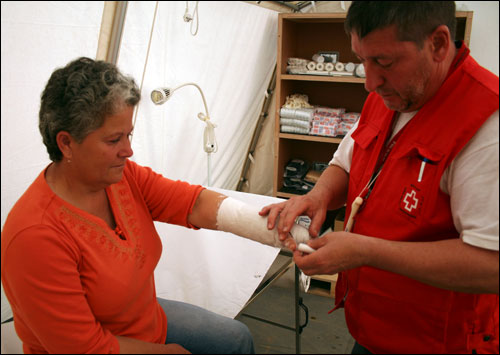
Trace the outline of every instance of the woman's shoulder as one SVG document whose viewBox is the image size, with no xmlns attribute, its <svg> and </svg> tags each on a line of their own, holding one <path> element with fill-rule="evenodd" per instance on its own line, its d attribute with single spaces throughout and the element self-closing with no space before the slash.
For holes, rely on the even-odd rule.
<svg viewBox="0 0 500 355">
<path fill-rule="evenodd" d="M 46 182 L 44 176 L 45 168 L 16 202 L 8 214 L 2 230 L 2 249 L 4 245 L 4 240 L 11 238 L 20 232 L 32 228 L 42 228 L 45 224 L 50 230 L 50 220 L 57 219 L 56 215 L 52 216 L 54 208 L 58 200 Z"/>
</svg>

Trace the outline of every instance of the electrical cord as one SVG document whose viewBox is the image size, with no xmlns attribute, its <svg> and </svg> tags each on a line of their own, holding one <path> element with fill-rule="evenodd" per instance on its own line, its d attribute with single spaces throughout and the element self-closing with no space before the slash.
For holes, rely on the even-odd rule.
<svg viewBox="0 0 500 355">
<path fill-rule="evenodd" d="M 196 1 L 195 7 L 193 13 L 193 15 L 189 14 L 189 3 L 190 2 L 186 1 L 186 7 L 183 19 L 186 22 L 191 22 L 190 31 L 193 36 L 197 36 L 196 35 L 198 31 L 199 20 L 198 13 L 198 1 Z M 196 29 L 194 33 L 193 32 L 193 26 L 194 22 L 193 19 L 196 18 Z"/>
</svg>

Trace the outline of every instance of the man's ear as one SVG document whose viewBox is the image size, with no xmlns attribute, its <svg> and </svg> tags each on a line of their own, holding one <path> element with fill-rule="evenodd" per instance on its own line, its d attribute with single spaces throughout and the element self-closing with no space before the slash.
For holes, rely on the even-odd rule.
<svg viewBox="0 0 500 355">
<path fill-rule="evenodd" d="M 59 148 L 63 155 L 64 160 L 65 159 L 71 159 L 73 154 L 72 153 L 72 147 L 74 143 L 74 140 L 72 136 L 66 131 L 61 131 L 57 134 L 56 139 L 56 141 Z"/>
<path fill-rule="evenodd" d="M 446 25 L 439 25 L 433 32 L 429 37 L 432 54 L 433 59 L 437 62 L 441 62 L 446 59 L 451 45 L 452 45 L 451 40 L 449 29 Z"/>
</svg>

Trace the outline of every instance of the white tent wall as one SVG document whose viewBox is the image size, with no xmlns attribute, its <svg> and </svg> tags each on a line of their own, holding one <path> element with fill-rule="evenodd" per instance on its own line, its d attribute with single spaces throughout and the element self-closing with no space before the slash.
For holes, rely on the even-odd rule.
<svg viewBox="0 0 500 355">
<path fill-rule="evenodd" d="M 191 36 L 189 25 L 182 21 L 186 2 L 160 2 L 142 93 L 143 99 L 139 108 L 133 142 L 136 162 L 150 166 L 167 176 L 201 184 L 207 183 L 206 155 L 202 148 L 203 123 L 196 118 L 197 112 L 203 112 L 203 105 L 199 94 L 194 87 L 181 88 L 164 106 L 153 106 L 148 98 L 152 88 L 194 81 L 202 87 L 207 99 L 211 120 L 217 125 L 216 134 L 220 150 L 212 156 L 212 181 L 214 186 L 231 189 L 236 186 L 276 58 L 277 13 L 245 2 L 199 2 L 199 28 L 197 36 Z M 40 95 L 52 71 L 79 56 L 95 57 L 102 17 L 104 2 L 1 2 L 1 221 L 3 226 L 8 213 L 17 200 L 49 161 L 38 130 L 38 114 Z M 128 10 L 118 65 L 140 83 L 142 76 L 155 2 L 130 2 Z M 498 2 L 480 1 L 457 2 L 458 10 L 474 10 L 470 48 L 473 55 L 479 63 L 498 75 Z M 272 183 L 274 112 L 274 98 L 255 157 L 249 173 L 249 183 L 245 190 L 256 193 L 270 194 Z M 10 316 L 10 311 L 2 289 L 2 321 Z M 322 6 L 316 7 L 323 12 L 332 11 Z"/>
<path fill-rule="evenodd" d="M 201 87 L 205 95 L 211 119 L 217 126 L 215 130 L 219 149 L 211 157 L 211 185 L 218 188 L 235 189 L 248 146 L 264 99 L 264 93 L 275 66 L 276 57 L 277 13 L 272 11 L 241 2 L 200 2 L 198 6 L 199 28 L 196 36 L 192 36 L 189 25 L 182 20 L 187 2 L 159 2 L 146 67 L 144 71 L 156 2 L 129 2 L 118 63 L 123 71 L 132 75 L 140 83 L 145 72 L 142 88 L 143 97 L 138 107 L 132 144 L 135 160 L 140 164 L 149 166 L 168 178 L 184 180 L 197 184 L 207 185 L 207 155 L 203 149 L 203 133 L 205 125 L 196 116 L 204 110 L 202 98 L 194 86 L 179 88 L 163 106 L 155 106 L 150 99 L 150 92 L 157 87 L 173 87 L 192 81 Z M 162 257 L 155 271 L 156 287 L 159 296 L 194 304 L 227 316 L 234 317 L 252 294 L 277 254 L 278 250 L 242 239 L 206 231 L 188 232 L 160 223 L 155 224 L 164 244 Z"/>
<path fill-rule="evenodd" d="M 204 111 L 203 100 L 195 87 L 187 86 L 176 91 L 168 102 L 161 106 L 155 106 L 148 97 L 153 89 L 164 86 L 172 88 L 187 82 L 196 82 L 204 92 L 212 122 L 216 124 L 215 132 L 219 150 L 211 156 L 211 186 L 232 189 L 236 187 L 246 153 L 264 98 L 265 91 L 276 62 L 277 12 L 240 2 L 198 2 L 199 29 L 196 37 L 190 34 L 190 25 L 182 20 L 187 4 L 182 1 L 159 2 L 142 92 L 143 97 L 139 105 L 133 140 L 134 159 L 173 179 L 180 179 L 199 184 L 207 185 L 207 155 L 203 149 L 203 135 L 205 124 L 197 118 L 197 114 Z M 133 2 L 129 3 L 118 64 L 123 71 L 132 75 L 140 83 L 143 73 L 155 6 L 155 2 Z"/>
<path fill-rule="evenodd" d="M 473 11 L 473 16 L 470 43 L 471 54 L 476 60 L 480 64 L 498 76 L 499 74 L 499 1 L 456 1 L 457 10 L 462 11 Z"/>
<path fill-rule="evenodd" d="M 104 2 L 11 2 L 1 1 L 1 218 L 2 228 L 9 212 L 14 204 L 43 169 L 50 161 L 38 129 L 38 114 L 41 93 L 50 75 L 56 67 L 64 66 L 71 60 L 79 56 L 94 57 L 96 52 Z M 12 315 L 2 288 L 2 321 Z"/>
<path fill-rule="evenodd" d="M 276 12 L 241 2 L 201 2 L 198 9 L 200 26 L 197 36 L 191 36 L 189 25 L 182 20 L 186 2 L 160 2 L 142 94 L 143 99 L 139 107 L 133 144 L 135 160 L 154 169 L 168 177 L 206 185 L 207 181 L 206 155 L 202 148 L 204 123 L 197 119 L 197 112 L 204 112 L 201 97 L 194 87 L 183 88 L 164 106 L 154 106 L 149 98 L 152 88 L 194 81 L 204 89 L 212 122 L 217 125 L 216 133 L 220 150 L 212 157 L 213 185 L 232 188 L 236 186 L 243 160 L 264 96 L 264 92 L 275 65 L 277 18 Z M 52 71 L 79 56 L 96 57 L 98 38 L 106 45 L 106 40 L 99 36 L 104 2 L 2 2 L 2 227 L 12 206 L 45 166 L 50 162 L 38 131 L 38 115 L 40 95 Z M 129 2 L 118 64 L 122 71 L 133 76 L 141 84 L 155 2 Z M 2 321 L 12 315 L 2 288 Z M 274 249 L 264 252 L 272 262 L 275 256 Z"/>
<path fill-rule="evenodd" d="M 499 1 L 456 1 L 457 11 L 473 11 L 473 17 L 471 33 L 470 46 L 471 53 L 476 60 L 483 66 L 497 75 L 500 73 L 498 69 L 499 63 L 498 57 L 499 49 Z M 266 195 L 272 195 L 273 179 L 272 175 L 274 159 L 274 145 L 273 141 L 275 122 L 274 124 L 276 106 L 275 105 L 276 101 L 274 97 L 272 103 L 268 111 L 268 116 L 265 123 L 253 157 L 255 162 L 251 164 L 247 176 L 247 182 L 243 186 L 242 191 Z M 338 12 L 343 11 L 341 1 L 328 1 L 324 2 L 316 2 L 316 7 L 307 7 L 301 12 Z M 263 6 L 288 12 L 292 11 L 280 5 L 279 7 L 272 4 L 265 5 L 263 1 Z M 344 5 L 347 9 L 350 5 L 351 1 L 346 1 Z"/>
</svg>

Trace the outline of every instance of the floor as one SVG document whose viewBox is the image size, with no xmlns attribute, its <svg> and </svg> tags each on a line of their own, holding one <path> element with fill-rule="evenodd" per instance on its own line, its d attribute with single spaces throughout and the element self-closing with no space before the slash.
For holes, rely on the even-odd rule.
<svg viewBox="0 0 500 355">
<path fill-rule="evenodd" d="M 274 282 L 235 318 L 246 324 L 252 333 L 257 354 L 296 354 L 296 340 L 294 331 L 253 319 L 244 315 L 245 314 L 262 318 L 291 327 L 295 327 L 294 288 L 294 268 L 293 266 Z M 300 295 L 309 312 L 308 323 L 300 335 L 300 354 L 349 354 L 354 344 L 354 340 L 350 335 L 346 327 L 343 309 L 339 309 L 328 315 L 328 311 L 333 308 L 334 298 L 305 293 L 301 290 Z M 274 263 L 267 275 L 272 275 L 279 264 L 287 263 L 290 258 L 279 256 L 280 260 Z M 305 319 L 305 312 L 301 310 L 301 325 Z"/>
</svg>

